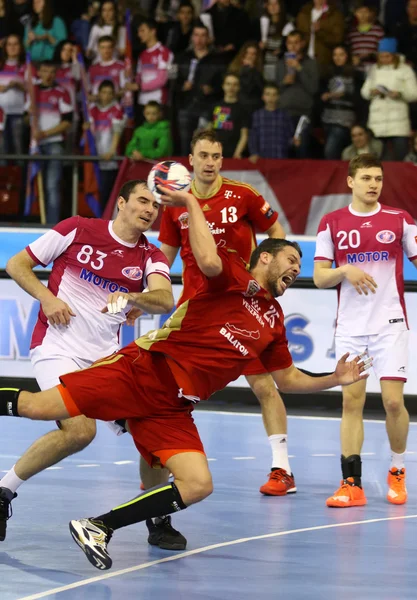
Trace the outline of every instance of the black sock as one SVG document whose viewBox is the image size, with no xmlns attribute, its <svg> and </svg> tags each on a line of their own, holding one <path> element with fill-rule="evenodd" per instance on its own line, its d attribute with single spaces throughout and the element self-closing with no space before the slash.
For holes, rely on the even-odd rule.
<svg viewBox="0 0 417 600">
<path fill-rule="evenodd" d="M 185 509 L 186 507 L 175 484 L 173 483 L 168 483 L 147 490 L 141 495 L 126 503 L 114 508 L 110 512 L 94 518 L 94 520 L 102 521 L 108 528 L 115 530 L 153 517 L 164 516 Z"/>
<path fill-rule="evenodd" d="M 341 461 L 342 473 L 343 479 L 353 478 L 355 485 L 361 486 L 362 464 L 360 455 L 351 455 L 347 457 L 341 455 Z"/>
<path fill-rule="evenodd" d="M 18 412 L 18 398 L 21 390 L 14 388 L 0 388 L 0 416 L 9 416 L 16 417 L 20 416 Z"/>
</svg>

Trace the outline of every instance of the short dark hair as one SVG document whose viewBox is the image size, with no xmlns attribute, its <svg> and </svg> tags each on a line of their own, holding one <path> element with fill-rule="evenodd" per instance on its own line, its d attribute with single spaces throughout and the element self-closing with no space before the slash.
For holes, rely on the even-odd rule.
<svg viewBox="0 0 417 600">
<path fill-rule="evenodd" d="M 134 190 L 136 186 L 140 185 L 143 186 L 148 189 L 147 186 L 147 182 L 144 180 L 138 179 L 134 179 L 136 180 L 130 180 L 124 183 L 121 188 L 119 192 L 118 197 L 120 197 L 124 198 L 126 202 L 128 201 L 130 196 Z"/>
<path fill-rule="evenodd" d="M 355 157 L 349 162 L 348 173 L 351 178 L 355 177 L 356 173 L 359 169 L 372 168 L 380 168 L 383 172 L 383 166 L 381 161 L 376 155 L 369 153 L 365 153 L 359 155 Z"/>
<path fill-rule="evenodd" d="M 230 71 L 227 71 L 223 76 L 223 83 L 225 82 L 228 77 L 232 77 L 236 78 L 239 82 L 240 84 L 240 78 L 238 74 L 234 72 Z"/>
<path fill-rule="evenodd" d="M 249 266 L 249 270 L 252 270 L 257 264 L 259 260 L 261 253 L 266 252 L 270 254 L 274 257 L 286 247 L 289 246 L 293 247 L 299 254 L 302 259 L 302 252 L 300 247 L 297 242 L 293 242 L 289 240 L 280 238 L 268 238 L 263 240 L 251 254 Z"/>
<path fill-rule="evenodd" d="M 264 83 L 263 90 L 264 91 L 267 89 L 273 89 L 277 91 L 279 95 L 279 89 L 278 85 L 275 82 L 267 81 Z"/>
<path fill-rule="evenodd" d="M 208 130 L 196 131 L 193 136 L 191 142 L 191 155 L 194 151 L 195 147 L 198 141 L 206 140 L 212 143 L 218 143 L 222 148 L 222 145 L 217 136 L 215 130 Z"/>
<path fill-rule="evenodd" d="M 113 44 L 114 47 L 115 45 L 115 40 L 112 36 L 108 35 L 102 35 L 104 36 L 100 36 L 98 40 L 98 46 L 102 43 L 109 42 Z"/>
<path fill-rule="evenodd" d="M 160 103 L 154 100 L 150 100 L 145 104 L 144 108 L 149 107 L 159 109 L 157 110 L 162 111 L 162 107 Z"/>
<path fill-rule="evenodd" d="M 179 5 L 177 11 L 177 12 L 182 8 L 189 8 L 191 9 L 193 13 L 195 13 L 195 9 L 193 4 L 188 0 L 182 0 Z"/>
<path fill-rule="evenodd" d="M 297 29 L 293 29 L 292 31 L 287 34 L 287 38 L 292 37 L 299 36 L 302 41 L 304 41 L 305 37 L 303 32 L 301 30 Z"/>
<path fill-rule="evenodd" d="M 210 33 L 208 27 L 199 19 L 197 19 L 192 28 L 192 31 L 197 28 L 200 29 L 204 29 L 209 37 Z"/>
<path fill-rule="evenodd" d="M 144 25 L 148 26 L 149 29 L 157 30 L 158 26 L 158 25 L 155 19 L 149 18 L 147 18 L 140 21 L 139 26 Z"/>
<path fill-rule="evenodd" d="M 39 68 L 43 66 L 57 68 L 57 65 L 53 60 L 49 59 L 45 59 L 41 61 L 39 65 Z"/>
<path fill-rule="evenodd" d="M 115 92 L 115 86 L 112 80 L 103 80 L 99 85 L 98 89 L 99 93 L 103 88 L 107 87 L 112 88 L 113 92 Z"/>
</svg>

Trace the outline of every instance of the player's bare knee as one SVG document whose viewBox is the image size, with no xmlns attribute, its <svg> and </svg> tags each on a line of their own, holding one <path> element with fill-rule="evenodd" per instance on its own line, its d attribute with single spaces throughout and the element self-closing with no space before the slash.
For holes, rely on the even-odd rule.
<svg viewBox="0 0 417 600">
<path fill-rule="evenodd" d="M 403 409 L 404 403 L 402 398 L 387 396 L 383 400 L 384 407 L 387 414 L 398 415 Z"/>
<path fill-rule="evenodd" d="M 78 418 L 62 422 L 61 429 L 65 436 L 68 447 L 71 449 L 71 453 L 79 452 L 89 445 L 94 440 L 96 433 L 96 424 L 94 420 L 76 417 Z"/>
<path fill-rule="evenodd" d="M 200 477 L 194 477 L 190 479 L 183 483 L 185 492 L 184 495 L 187 497 L 183 499 L 186 504 L 193 504 L 201 501 L 208 497 L 213 491 L 213 483 L 210 474 Z"/>
<path fill-rule="evenodd" d="M 251 378 L 247 378 L 250 384 L 253 392 L 262 406 L 268 403 L 272 403 L 277 401 L 277 399 L 280 400 L 277 389 L 273 381 L 270 377 L 262 377 Z"/>
<path fill-rule="evenodd" d="M 365 402 L 364 398 L 352 394 L 346 393 L 343 396 L 343 400 L 342 405 L 344 413 L 356 414 L 362 414 Z"/>
<path fill-rule="evenodd" d="M 18 401 L 18 407 L 19 415 L 26 418 L 33 420 L 47 420 L 47 416 L 45 410 L 45 408 L 38 398 L 38 394 L 25 391 L 20 393 Z"/>
</svg>

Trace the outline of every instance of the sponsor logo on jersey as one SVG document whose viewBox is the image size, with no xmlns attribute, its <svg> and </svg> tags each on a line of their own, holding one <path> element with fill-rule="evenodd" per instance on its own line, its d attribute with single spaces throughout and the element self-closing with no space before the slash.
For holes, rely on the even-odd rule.
<svg viewBox="0 0 417 600">
<path fill-rule="evenodd" d="M 216 246 L 222 248 L 222 247 L 226 247 L 226 241 L 223 239 L 222 239 L 217 242 Z"/>
<path fill-rule="evenodd" d="M 265 327 L 265 323 L 262 317 L 259 313 L 260 309 L 258 305 L 257 304 L 253 305 L 253 298 L 251 298 L 251 302 L 250 304 L 247 300 L 243 299 L 243 305 L 250 314 L 255 317 L 259 324 L 263 327 Z"/>
<path fill-rule="evenodd" d="M 245 346 L 237 339 L 236 339 L 232 333 L 228 331 L 226 327 L 222 327 L 220 330 L 220 334 L 226 338 L 232 346 L 233 345 L 243 356 L 247 356 L 249 352 Z"/>
<path fill-rule="evenodd" d="M 260 339 L 260 334 L 259 330 L 251 331 L 246 330 L 238 328 L 238 327 L 232 324 L 226 323 L 226 327 L 231 333 L 256 340 Z"/>
<path fill-rule="evenodd" d="M 112 251 L 111 254 L 114 255 L 121 257 L 125 256 L 124 255 L 124 250 L 120 249 L 116 249 Z"/>
<path fill-rule="evenodd" d="M 378 252 L 380 251 L 375 251 L 371 252 L 351 253 L 347 253 L 347 260 L 348 264 L 351 264 L 368 262 L 389 261 L 389 253 L 386 251 Z"/>
<path fill-rule="evenodd" d="M 398 370 L 398 372 L 400 372 L 405 373 L 406 371 L 406 370 L 405 366 L 401 366 Z"/>
<path fill-rule="evenodd" d="M 224 196 L 226 199 L 230 199 L 233 195 L 233 191 L 231 190 L 227 190 L 224 192 Z"/>
<path fill-rule="evenodd" d="M 271 208 L 268 202 L 265 201 L 264 205 L 261 208 L 261 212 L 264 214 L 266 214 L 269 210 Z"/>
<path fill-rule="evenodd" d="M 246 297 L 250 297 L 254 296 L 260 291 L 261 287 L 257 281 L 255 280 L 250 280 L 248 283 L 246 291 L 243 295 Z"/>
<path fill-rule="evenodd" d="M 129 279 L 136 281 L 140 280 L 142 277 L 143 273 L 139 266 L 132 266 L 130 267 L 126 267 L 122 269 L 122 274 Z"/>
<path fill-rule="evenodd" d="M 389 230 L 382 230 L 376 234 L 376 240 L 382 243 L 387 244 L 391 243 L 395 241 L 395 233 Z"/>
<path fill-rule="evenodd" d="M 116 283 L 104 278 L 94 274 L 90 271 L 84 268 L 80 271 L 80 278 L 98 287 L 111 293 L 118 291 L 128 293 L 129 291 L 126 287 L 120 286 Z"/>
<path fill-rule="evenodd" d="M 209 205 L 207 204 L 205 204 L 202 209 L 204 213 L 205 212 L 210 211 L 211 209 Z"/>
<path fill-rule="evenodd" d="M 188 229 L 189 225 L 189 216 L 188 212 L 185 212 L 180 215 L 178 219 L 181 225 L 181 229 Z"/>
<path fill-rule="evenodd" d="M 207 222 L 209 227 L 212 234 L 213 235 L 220 235 L 225 233 L 227 231 L 223 228 L 216 227 L 216 226 L 215 222 Z"/>
<path fill-rule="evenodd" d="M 389 323 L 391 324 L 400 323 L 404 322 L 404 318 L 395 318 L 393 319 L 389 319 Z"/>
<path fill-rule="evenodd" d="M 268 208 L 270 209 L 265 213 L 265 217 L 268 219 L 270 219 L 275 213 L 275 212 L 272 208 Z"/>
<path fill-rule="evenodd" d="M 361 228 L 372 228 L 372 224 L 371 221 L 367 221 L 361 224 Z"/>
</svg>

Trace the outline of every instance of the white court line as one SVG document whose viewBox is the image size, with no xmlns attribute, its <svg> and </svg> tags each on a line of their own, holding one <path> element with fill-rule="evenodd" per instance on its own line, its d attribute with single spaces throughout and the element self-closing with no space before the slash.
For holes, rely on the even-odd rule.
<svg viewBox="0 0 417 600">
<path fill-rule="evenodd" d="M 112 464 L 119 465 L 132 464 L 136 461 L 130 460 L 119 460 L 121 461 L 116 461 Z"/>
<path fill-rule="evenodd" d="M 56 594 L 88 585 L 94 583 L 146 569 L 155 565 L 173 561 L 217 549 L 249 542 L 285 536 L 292 534 L 323 530 L 358 525 L 382 522 L 417 518 L 417 514 L 413 515 L 406 515 L 394 517 L 381 518 L 317 526 L 284 531 L 266 534 L 229 541 L 199 548 L 164 558 L 156 560 L 106 574 L 90 578 L 43 592 L 20 598 L 17 600 L 38 600 Z"/>
<path fill-rule="evenodd" d="M 244 412 L 222 411 L 206 410 L 195 411 L 194 415 L 208 414 L 227 415 L 250 417 L 254 417 L 261 418 L 262 416 L 260 413 Z M 330 421 L 341 421 L 341 418 L 337 417 L 306 416 L 300 415 L 287 415 L 287 419 L 298 420 L 307 420 Z M 362 420 L 367 423 L 375 423 L 386 424 L 384 419 L 366 419 Z M 412 422 L 410 421 L 409 425 L 417 425 L 417 422 Z"/>
<path fill-rule="evenodd" d="M 337 455 L 333 453 L 314 453 L 316 454 L 311 454 L 311 456 L 316 457 L 333 457 Z"/>
<path fill-rule="evenodd" d="M 85 468 L 98 467 L 101 465 L 97 463 L 93 463 L 95 464 L 77 464 L 76 467 L 79 468 Z"/>
<path fill-rule="evenodd" d="M 253 456 L 243 456 L 241 457 L 232 457 L 233 460 L 254 460 L 257 458 Z"/>
</svg>

